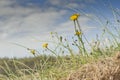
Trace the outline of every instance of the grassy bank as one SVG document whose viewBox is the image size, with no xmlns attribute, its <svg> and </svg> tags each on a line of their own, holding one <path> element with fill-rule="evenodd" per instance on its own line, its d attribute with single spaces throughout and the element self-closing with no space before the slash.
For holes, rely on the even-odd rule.
<svg viewBox="0 0 120 80">
<path fill-rule="evenodd" d="M 115 51 L 114 51 L 110 49 L 109 51 L 111 50 L 110 54 L 103 52 L 104 55 L 97 55 L 93 56 L 93 55 L 86 56 L 82 56 L 77 54 L 77 55 L 68 56 L 64 56 L 54 57 L 56 56 L 43 55 L 35 57 L 28 58 L 14 59 L 16 58 L 12 59 L 4 58 L 0 59 L 0 72 L 1 76 L 0 74 L 2 80 L 8 80 L 6 79 L 11 80 L 20 80 L 24 79 L 29 80 L 29 79 L 36 80 L 58 80 L 63 79 L 67 77 L 68 77 L 68 75 L 77 70 L 82 66 L 85 64 L 100 61 L 98 60 L 103 59 L 103 61 L 106 57 L 114 55 Z"/>
</svg>

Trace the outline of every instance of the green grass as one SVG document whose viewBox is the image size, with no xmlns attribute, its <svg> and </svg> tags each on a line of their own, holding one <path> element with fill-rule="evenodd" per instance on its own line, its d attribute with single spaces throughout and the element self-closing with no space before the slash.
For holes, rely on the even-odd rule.
<svg viewBox="0 0 120 80">
<path fill-rule="evenodd" d="M 78 69 L 79 68 L 83 65 L 87 63 L 89 63 L 99 60 L 101 58 L 106 58 L 106 57 L 114 55 L 115 49 L 111 50 L 110 48 L 109 50 L 107 49 L 108 50 L 101 53 L 103 54 L 98 54 L 102 52 L 98 51 L 96 51 L 92 54 L 88 56 L 83 56 L 78 54 L 74 55 L 70 56 L 72 55 L 66 56 L 59 56 L 59 57 L 57 56 L 43 55 L 35 57 L 27 58 L 15 59 L 17 58 L 11 59 L 6 58 L 0 59 L 0 74 L 2 75 L 0 75 L 3 79 L 2 80 L 6 79 L 11 80 L 20 80 L 24 79 L 29 80 L 29 79 L 38 80 L 59 80 L 66 77 L 71 73 Z"/>
</svg>

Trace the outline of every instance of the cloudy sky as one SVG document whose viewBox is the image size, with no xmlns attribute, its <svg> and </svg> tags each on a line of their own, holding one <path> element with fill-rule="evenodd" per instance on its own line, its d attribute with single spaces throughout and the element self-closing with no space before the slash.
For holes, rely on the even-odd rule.
<svg viewBox="0 0 120 80">
<path fill-rule="evenodd" d="M 120 0 L 63 0 L 65 1 L 61 0 L 0 0 L 0 57 L 6 57 L 4 56 L 11 57 L 23 57 L 32 56 L 32 55 L 28 53 L 25 49 L 19 46 L 14 45 L 11 43 L 18 43 L 27 47 L 32 48 L 38 49 L 41 53 L 42 48 L 41 47 L 42 41 L 45 42 L 43 41 L 49 40 L 50 32 L 58 32 L 59 35 L 63 35 L 69 38 L 71 36 L 74 34 L 74 27 L 72 21 L 69 20 L 70 15 L 71 15 L 74 13 L 80 13 L 81 17 L 80 15 L 79 21 L 82 27 L 82 29 L 86 35 L 88 39 L 94 38 L 96 33 L 98 35 L 100 28 L 101 30 L 100 23 L 96 21 L 96 16 L 101 18 L 102 19 L 106 17 L 106 18 L 111 19 L 112 13 L 110 9 L 110 5 L 111 5 L 116 9 L 120 10 L 120 4 L 119 6 Z M 101 21 L 104 23 L 104 20 Z"/>
</svg>

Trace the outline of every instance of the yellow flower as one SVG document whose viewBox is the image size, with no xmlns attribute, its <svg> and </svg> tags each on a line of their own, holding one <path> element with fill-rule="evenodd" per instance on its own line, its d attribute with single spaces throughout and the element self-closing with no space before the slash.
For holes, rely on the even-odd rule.
<svg viewBox="0 0 120 80">
<path fill-rule="evenodd" d="M 72 14 L 74 15 L 70 16 L 70 20 L 74 20 L 73 21 L 77 20 L 80 15 L 81 14 L 75 13 L 77 14 Z"/>
<path fill-rule="evenodd" d="M 79 35 L 78 36 L 82 34 L 81 32 L 77 31 L 76 31 L 75 35 Z"/>
<path fill-rule="evenodd" d="M 30 49 L 30 51 L 34 56 L 36 51 L 35 50 L 35 49 Z"/>
<path fill-rule="evenodd" d="M 43 48 L 47 48 L 48 47 L 48 43 L 44 43 L 42 46 Z"/>
</svg>

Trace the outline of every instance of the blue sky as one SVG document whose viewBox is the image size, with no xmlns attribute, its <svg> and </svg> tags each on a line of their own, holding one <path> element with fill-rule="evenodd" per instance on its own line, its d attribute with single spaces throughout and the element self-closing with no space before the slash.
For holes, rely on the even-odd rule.
<svg viewBox="0 0 120 80">
<path fill-rule="evenodd" d="M 0 37 L 0 57 L 6 57 L 4 56 L 11 57 L 22 57 L 33 56 L 27 52 L 24 48 L 11 44 L 12 43 L 18 43 L 22 45 L 24 45 L 28 47 L 37 49 L 41 52 L 42 51 L 41 44 L 43 43 L 38 41 L 43 41 L 50 40 L 49 33 L 52 32 L 57 32 L 60 34 L 58 35 L 63 35 L 69 38 L 71 36 L 74 34 L 74 29 L 73 24 L 69 19 L 70 15 L 71 15 L 76 12 L 81 14 L 79 21 L 82 27 L 82 29 L 86 35 L 89 40 L 95 38 L 95 35 L 100 33 L 101 28 L 100 24 L 95 21 L 94 20 L 87 17 L 84 15 L 92 16 L 92 17 L 96 16 L 101 18 L 103 23 L 105 23 L 104 16 L 109 19 L 111 20 L 113 19 L 112 14 L 112 10 L 111 12 L 110 5 L 111 5 L 120 12 L 120 4 L 119 6 L 120 0 L 63 0 L 65 1 L 61 0 L 0 0 Z"/>
</svg>

